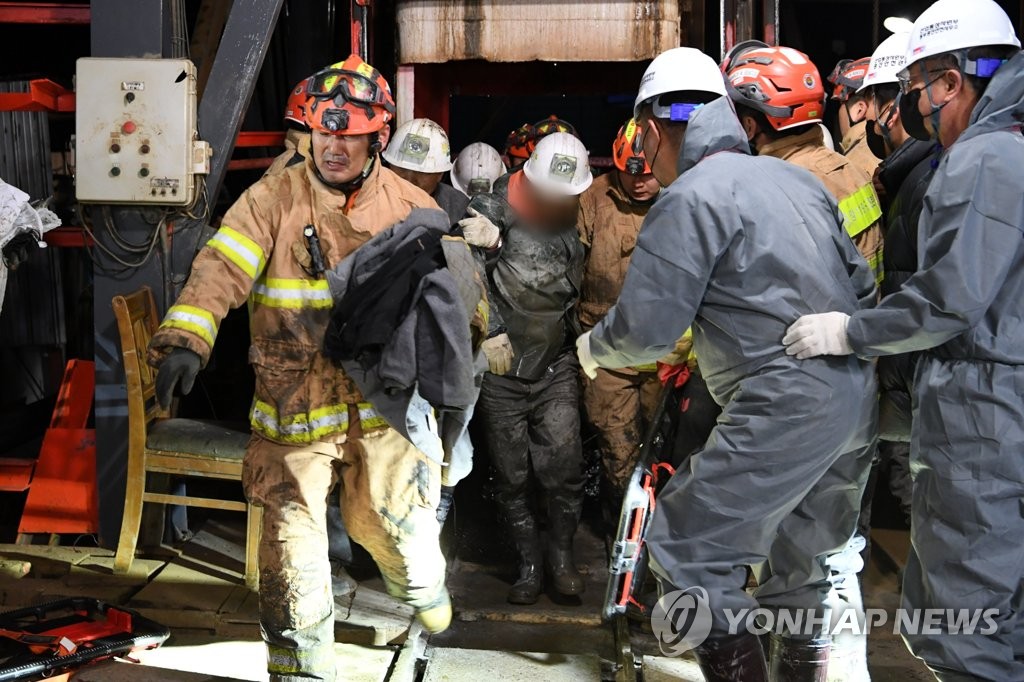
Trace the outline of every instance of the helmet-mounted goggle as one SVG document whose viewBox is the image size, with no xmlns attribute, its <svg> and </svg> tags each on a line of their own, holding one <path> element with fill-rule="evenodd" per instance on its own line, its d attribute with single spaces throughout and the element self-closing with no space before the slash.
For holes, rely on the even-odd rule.
<svg viewBox="0 0 1024 682">
<path fill-rule="evenodd" d="M 391 95 L 373 80 L 358 72 L 349 70 L 328 68 L 321 71 L 310 78 L 306 93 L 314 100 L 309 104 L 313 110 L 328 102 L 332 102 L 338 107 L 350 104 L 363 110 L 367 118 L 372 120 L 377 114 L 377 108 L 393 114 L 395 109 Z M 325 110 L 323 117 L 324 127 L 333 132 L 340 132 L 348 128 L 348 112 L 343 109 L 338 108 Z"/>
</svg>

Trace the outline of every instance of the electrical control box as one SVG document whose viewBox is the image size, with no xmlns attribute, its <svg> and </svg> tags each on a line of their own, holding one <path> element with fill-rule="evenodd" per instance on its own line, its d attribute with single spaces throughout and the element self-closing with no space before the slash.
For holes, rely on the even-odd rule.
<svg viewBox="0 0 1024 682">
<path fill-rule="evenodd" d="M 210 145 L 197 140 L 196 67 L 187 59 L 82 58 L 77 61 L 76 84 L 76 196 L 80 202 L 185 206 L 193 203 L 196 190 L 196 175 L 209 173 Z"/>
</svg>

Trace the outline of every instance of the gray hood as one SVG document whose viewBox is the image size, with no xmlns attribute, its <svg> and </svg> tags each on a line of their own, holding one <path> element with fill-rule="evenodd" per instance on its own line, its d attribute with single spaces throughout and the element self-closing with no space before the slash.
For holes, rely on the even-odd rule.
<svg viewBox="0 0 1024 682">
<path fill-rule="evenodd" d="M 972 112 L 969 126 L 957 141 L 961 142 L 982 134 L 1019 125 L 1024 121 L 1024 52 L 1019 52 L 996 72 L 984 94 Z"/>
<path fill-rule="evenodd" d="M 747 138 L 739 121 L 733 104 L 729 97 L 720 97 L 701 108 L 693 116 L 687 127 L 676 169 L 682 174 L 694 167 L 704 158 L 723 151 L 730 151 L 750 154 Z"/>
</svg>

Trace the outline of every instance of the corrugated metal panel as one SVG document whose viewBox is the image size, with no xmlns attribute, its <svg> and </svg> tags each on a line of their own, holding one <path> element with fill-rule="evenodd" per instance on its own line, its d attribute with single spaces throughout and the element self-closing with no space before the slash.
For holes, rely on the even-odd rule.
<svg viewBox="0 0 1024 682">
<path fill-rule="evenodd" d="M 3 308 L 0 317 L 0 341 L 6 346 L 63 346 L 66 340 L 61 282 L 60 254 L 57 249 L 49 248 L 31 253 L 28 261 L 9 274 Z M 0 112 L 0 178 L 28 193 L 33 201 L 46 198 L 52 194 L 52 173 L 48 114 L 41 112 Z M 28 92 L 28 82 L 0 82 L 0 92 Z"/>
<path fill-rule="evenodd" d="M 398 0 L 399 61 L 404 64 L 445 62 L 454 60 L 483 59 L 494 62 L 547 61 L 636 61 L 648 59 L 680 43 L 680 17 L 678 0 L 612 0 L 600 2 L 577 0 L 524 1 L 504 0 Z"/>
</svg>

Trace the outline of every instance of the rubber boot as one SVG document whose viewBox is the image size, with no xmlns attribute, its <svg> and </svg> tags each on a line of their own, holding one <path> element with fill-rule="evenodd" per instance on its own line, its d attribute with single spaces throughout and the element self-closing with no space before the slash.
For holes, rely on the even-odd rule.
<svg viewBox="0 0 1024 682">
<path fill-rule="evenodd" d="M 453 504 L 454 487 L 442 486 L 441 489 L 440 499 L 436 514 L 440 529 L 443 530 L 444 525 L 450 510 Z"/>
<path fill-rule="evenodd" d="M 713 636 L 704 641 L 694 652 L 705 679 L 709 682 L 765 682 L 769 679 L 765 656 L 760 639 L 756 635 L 744 632 L 734 635 Z"/>
<path fill-rule="evenodd" d="M 537 602 L 543 587 L 541 548 L 535 518 L 525 499 L 519 498 L 502 503 L 505 520 L 519 555 L 519 577 L 510 589 L 507 596 L 507 602 L 514 604 L 530 605 Z"/>
<path fill-rule="evenodd" d="M 582 500 L 553 493 L 549 498 L 548 526 L 547 569 L 555 591 L 563 596 L 574 596 L 584 593 L 585 587 L 583 578 L 576 568 L 573 555 L 573 539 L 578 525 Z"/>
<path fill-rule="evenodd" d="M 772 632 L 769 659 L 769 681 L 774 682 L 826 682 L 828 675 L 828 666 L 831 643 L 830 637 L 807 640 L 784 637 Z"/>
<path fill-rule="evenodd" d="M 416 616 L 427 632 L 431 634 L 437 634 L 447 629 L 450 625 L 452 618 L 452 606 L 449 592 L 443 587 L 442 592 L 434 603 L 422 608 L 416 609 Z"/>
</svg>

